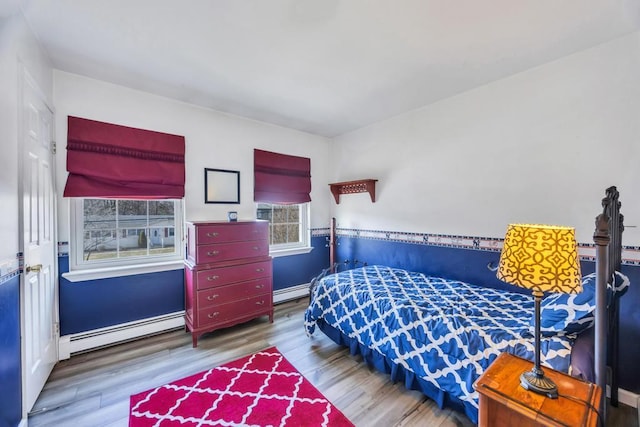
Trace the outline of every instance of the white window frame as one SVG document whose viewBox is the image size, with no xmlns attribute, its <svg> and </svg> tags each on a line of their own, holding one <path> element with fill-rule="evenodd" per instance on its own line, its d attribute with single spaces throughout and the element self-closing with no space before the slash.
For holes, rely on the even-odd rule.
<svg viewBox="0 0 640 427">
<path fill-rule="evenodd" d="M 176 250 L 173 254 L 168 254 L 137 257 L 130 257 L 88 262 L 83 261 L 84 251 L 84 231 L 83 227 L 84 209 L 84 198 L 71 198 L 70 203 L 70 231 L 69 272 L 62 274 L 63 277 L 73 282 L 148 273 L 174 270 L 183 268 L 184 252 L 184 223 L 183 218 L 184 200 L 175 200 L 174 206 L 175 222 L 175 232 L 174 241 Z"/>
<path fill-rule="evenodd" d="M 302 254 L 309 253 L 313 248 L 310 244 L 310 230 L 309 226 L 310 222 L 310 203 L 305 203 L 296 204 L 300 207 L 300 212 L 299 216 L 300 220 L 299 226 L 300 234 L 300 241 L 293 243 L 276 244 L 270 245 L 270 256 L 277 257 Z M 255 210 L 257 214 L 258 204 L 281 205 L 277 203 L 256 203 Z M 271 223 L 269 229 L 269 233 L 271 233 Z"/>
</svg>

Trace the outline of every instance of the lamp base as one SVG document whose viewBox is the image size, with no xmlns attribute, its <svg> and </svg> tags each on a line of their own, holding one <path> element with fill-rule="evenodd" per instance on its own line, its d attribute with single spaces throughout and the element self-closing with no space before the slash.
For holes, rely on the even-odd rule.
<svg viewBox="0 0 640 427">
<path fill-rule="evenodd" d="M 542 370 L 538 371 L 534 370 L 522 373 L 520 377 L 521 386 L 527 390 L 542 394 L 552 399 L 558 398 L 558 392 L 557 387 L 554 382 L 543 374 Z"/>
</svg>

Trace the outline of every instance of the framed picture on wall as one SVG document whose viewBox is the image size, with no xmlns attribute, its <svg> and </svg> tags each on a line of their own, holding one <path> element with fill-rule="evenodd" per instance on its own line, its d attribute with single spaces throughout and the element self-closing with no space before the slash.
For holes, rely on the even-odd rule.
<svg viewBox="0 0 640 427">
<path fill-rule="evenodd" d="M 240 172 L 236 171 L 219 169 L 205 168 L 205 203 L 232 204 L 240 204 Z"/>
</svg>

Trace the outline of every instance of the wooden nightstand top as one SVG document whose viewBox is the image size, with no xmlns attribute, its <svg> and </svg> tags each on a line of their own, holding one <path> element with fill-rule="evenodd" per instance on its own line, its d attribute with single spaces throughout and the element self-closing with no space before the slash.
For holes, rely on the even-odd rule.
<svg viewBox="0 0 640 427">
<path fill-rule="evenodd" d="M 480 395 L 480 425 L 497 425 L 495 415 L 487 414 L 488 410 L 483 410 L 483 399 L 491 401 L 521 415 L 525 419 L 533 421 L 542 425 L 559 426 L 596 426 L 598 421 L 597 413 L 588 406 L 598 407 L 602 390 L 597 385 L 585 382 L 565 374 L 543 367 L 545 375 L 554 381 L 558 388 L 559 398 L 553 399 L 524 389 L 520 384 L 520 374 L 531 369 L 534 363 L 507 353 L 502 353 L 476 382 L 475 387 Z"/>
</svg>

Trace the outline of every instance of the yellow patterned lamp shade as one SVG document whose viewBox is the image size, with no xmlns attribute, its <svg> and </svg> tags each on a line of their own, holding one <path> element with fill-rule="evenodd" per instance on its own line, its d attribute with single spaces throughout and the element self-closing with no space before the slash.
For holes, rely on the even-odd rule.
<svg viewBox="0 0 640 427">
<path fill-rule="evenodd" d="M 577 247 L 574 228 L 558 226 L 523 224 L 510 224 L 507 230 L 496 276 L 501 280 L 511 284 L 538 292 L 573 293 L 578 293 L 582 290 L 580 266 L 578 259 Z"/>
<path fill-rule="evenodd" d="M 521 386 L 528 390 L 554 398 L 558 398 L 558 389 L 554 382 L 545 376 L 541 367 L 540 348 L 541 344 L 540 323 L 541 302 L 544 292 L 567 293 L 577 293 L 581 291 L 581 275 L 574 229 L 569 227 L 523 224 L 509 224 L 500 258 L 497 275 L 499 279 L 517 286 L 532 290 L 535 310 L 535 354 L 534 367 L 520 376 Z"/>
</svg>

